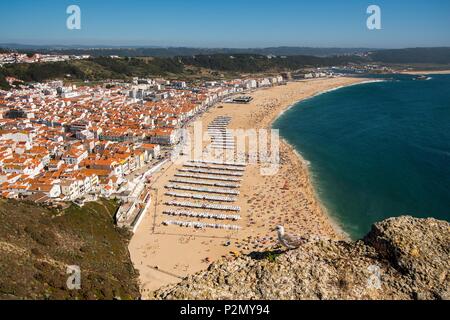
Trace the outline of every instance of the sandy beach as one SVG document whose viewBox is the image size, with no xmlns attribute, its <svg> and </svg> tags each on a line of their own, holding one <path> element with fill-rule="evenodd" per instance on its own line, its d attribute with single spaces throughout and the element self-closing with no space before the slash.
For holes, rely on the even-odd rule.
<svg viewBox="0 0 450 320">
<path fill-rule="evenodd" d="M 421 70 L 419 71 L 403 71 L 400 73 L 404 74 L 417 75 L 421 75 L 444 74 L 450 74 L 450 70 Z"/>
<path fill-rule="evenodd" d="M 182 163 L 169 163 L 158 173 L 154 176 L 152 183 L 152 204 L 144 219 L 130 242 L 129 249 L 133 263 L 140 273 L 141 290 L 144 300 L 150 292 L 168 284 L 179 282 L 182 278 L 206 268 L 212 261 L 238 254 L 264 250 L 277 244 L 275 229 L 276 225 L 284 225 L 288 232 L 304 236 L 317 236 L 336 239 L 344 237 L 325 212 L 316 196 L 308 174 L 308 164 L 287 144 L 282 142 L 280 146 L 280 167 L 278 172 L 271 176 L 261 175 L 260 164 L 251 164 L 246 167 L 239 189 L 240 193 L 232 204 L 240 207 L 241 220 L 230 222 L 217 222 L 238 225 L 243 229 L 236 231 L 217 229 L 198 229 L 163 225 L 164 220 L 200 221 L 200 219 L 189 217 L 173 217 L 162 214 L 165 209 L 180 209 L 168 207 L 165 203 L 171 200 L 182 201 L 192 201 L 184 199 L 175 199 L 165 194 L 168 190 L 166 187 L 183 167 Z M 367 79 L 339 77 L 335 78 L 319 79 L 288 83 L 287 85 L 258 90 L 250 94 L 254 98 L 250 104 L 219 104 L 202 115 L 200 120 L 205 131 L 209 123 L 219 116 L 231 116 L 230 129 L 269 128 L 274 120 L 286 109 L 298 101 L 331 89 L 363 82 Z"/>
</svg>

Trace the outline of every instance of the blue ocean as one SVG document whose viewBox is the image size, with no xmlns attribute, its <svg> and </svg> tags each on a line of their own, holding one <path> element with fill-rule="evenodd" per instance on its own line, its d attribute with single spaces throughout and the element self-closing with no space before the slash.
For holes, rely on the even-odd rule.
<svg viewBox="0 0 450 320">
<path fill-rule="evenodd" d="M 279 129 L 281 134 L 310 164 L 310 171 L 317 194 L 330 215 L 354 240 L 362 237 L 369 231 L 372 224 L 385 218 L 403 215 L 411 215 L 417 217 L 432 217 L 450 221 L 450 75 L 431 75 L 429 80 L 418 80 L 408 75 L 379 76 L 380 82 L 360 84 L 321 94 L 297 104 L 283 114 L 274 124 L 274 128 Z"/>
</svg>

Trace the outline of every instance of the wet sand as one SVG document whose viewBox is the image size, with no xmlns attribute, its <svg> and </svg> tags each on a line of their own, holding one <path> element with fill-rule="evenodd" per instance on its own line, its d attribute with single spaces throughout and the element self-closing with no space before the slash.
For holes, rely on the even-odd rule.
<svg viewBox="0 0 450 320">
<path fill-rule="evenodd" d="M 144 300 L 148 293 L 168 284 L 179 282 L 183 277 L 207 268 L 210 263 L 221 258 L 231 258 L 233 254 L 243 254 L 255 251 L 262 251 L 277 244 L 275 226 L 284 225 L 287 232 L 304 236 L 319 236 L 327 238 L 339 239 L 345 237 L 331 220 L 322 207 L 316 196 L 309 177 L 307 164 L 286 142 L 280 142 L 280 168 L 275 175 L 266 176 L 261 174 L 261 164 L 249 164 L 246 168 L 237 201 L 231 204 L 240 206 L 242 219 L 237 222 L 228 222 L 220 221 L 215 223 L 239 225 L 242 229 L 238 231 L 232 231 L 217 229 L 197 229 L 163 225 L 163 221 L 172 220 L 214 222 L 191 218 L 166 216 L 162 213 L 164 209 L 186 210 L 181 208 L 169 207 L 164 204 L 168 200 L 185 201 L 194 201 L 166 196 L 165 192 L 169 191 L 165 187 L 183 165 L 177 162 L 166 164 L 164 168 L 153 177 L 152 194 L 152 204 L 143 221 L 130 242 L 129 249 L 133 263 L 140 273 L 141 290 Z M 218 116 L 231 116 L 230 129 L 251 129 L 270 128 L 271 124 L 283 111 L 296 102 L 321 92 L 366 81 L 365 79 L 341 77 L 292 82 L 287 85 L 258 90 L 250 94 L 254 99 L 250 104 L 219 104 L 199 117 L 204 129 Z M 191 210 L 216 213 L 209 210 Z M 184 194 L 189 191 L 176 191 Z M 224 246 L 228 241 L 230 246 Z"/>
</svg>

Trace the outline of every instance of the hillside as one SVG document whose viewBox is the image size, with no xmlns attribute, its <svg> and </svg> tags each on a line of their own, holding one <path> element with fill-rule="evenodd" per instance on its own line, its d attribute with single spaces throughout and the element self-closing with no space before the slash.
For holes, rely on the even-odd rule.
<svg viewBox="0 0 450 320">
<path fill-rule="evenodd" d="M 128 232 L 115 227 L 113 219 L 117 206 L 115 202 L 103 200 L 79 208 L 74 205 L 62 211 L 40 207 L 34 204 L 0 199 L 0 274 L 0 299 L 135 299 L 140 297 L 137 281 L 137 273 L 132 265 L 127 247 L 129 236 Z M 68 290 L 66 284 L 68 276 L 66 273 L 68 265 L 79 265 L 81 272 L 81 290 Z"/>
<path fill-rule="evenodd" d="M 213 263 L 208 270 L 196 274 L 185 279 L 181 283 L 163 288 L 153 294 L 154 299 L 450 299 L 450 276 L 448 272 L 450 265 L 450 226 L 448 222 L 431 219 L 418 219 L 410 217 L 390 218 L 374 225 L 370 232 L 363 240 L 355 242 L 338 242 L 326 240 L 311 240 L 298 249 L 286 252 L 279 251 L 258 253 Z"/>
<path fill-rule="evenodd" d="M 189 65 L 214 70 L 243 73 L 255 73 L 271 71 L 291 71 L 307 67 L 323 67 L 340 65 L 344 65 L 351 62 L 356 63 L 364 61 L 360 58 L 355 56 L 343 56 L 323 57 L 299 55 L 295 56 L 285 56 L 269 57 L 261 55 L 256 55 L 240 54 L 234 55 L 217 54 L 213 55 L 203 55 L 183 57 L 178 58 L 185 65 Z"/>
<path fill-rule="evenodd" d="M 6 65 L 0 68 L 0 80 L 7 76 L 14 77 L 27 82 L 40 82 L 51 79 L 93 80 L 122 79 L 133 77 L 162 76 L 173 74 L 182 74 L 184 70 L 183 65 L 173 59 L 167 59 L 153 58 L 149 59 L 123 58 L 116 59 L 105 57 L 82 60 L 75 60 L 63 62 L 24 64 L 14 64 Z"/>
<path fill-rule="evenodd" d="M 82 60 L 74 60 L 65 62 L 5 65 L 0 68 L 0 89 L 10 89 L 4 78 L 9 76 L 28 82 L 40 82 L 52 79 L 63 79 L 77 81 L 100 81 L 114 79 L 122 79 L 126 80 L 132 77 L 160 77 L 190 79 L 217 79 L 222 76 L 228 78 L 238 77 L 242 74 L 263 73 L 276 73 L 284 71 L 292 71 L 312 67 L 323 67 L 370 63 L 393 64 L 400 66 L 411 66 L 418 65 L 422 68 L 432 67 L 438 69 L 450 65 L 450 48 L 419 48 L 388 50 L 374 50 L 366 57 L 350 54 L 346 51 L 332 51 L 323 49 L 322 55 L 313 55 L 312 52 L 319 53 L 318 49 L 314 51 L 300 48 L 280 47 L 281 48 L 251 49 L 229 51 L 233 49 L 200 49 L 193 51 L 188 48 L 152 48 L 142 49 L 137 48 L 121 49 L 92 49 L 95 53 L 93 58 Z M 129 57 L 113 58 L 99 55 L 126 54 Z M 86 52 L 73 52 L 67 49 L 57 53 L 71 54 L 70 53 L 86 54 Z M 152 49 L 156 52 L 153 57 L 138 56 L 145 53 L 150 54 Z M 271 56 L 260 52 L 274 52 L 277 56 Z M 300 52 L 311 52 L 310 56 L 298 54 Z M 281 55 L 282 52 L 297 53 L 293 54 Z M 329 52 L 338 52 L 330 56 Z M 158 53 L 157 50 L 168 51 Z"/>
<path fill-rule="evenodd" d="M 186 78 L 198 76 L 206 77 L 208 74 L 218 76 L 217 71 L 236 74 L 247 73 L 277 72 L 291 70 L 295 70 L 306 67 L 320 67 L 344 64 L 351 62 L 360 62 L 361 58 L 350 56 L 320 57 L 308 56 L 292 56 L 271 58 L 263 55 L 250 55 L 246 54 L 232 55 L 216 54 L 214 55 L 182 56 L 170 58 L 118 58 L 100 57 L 83 60 L 75 60 L 64 62 L 25 64 L 13 64 L 0 67 L 0 87 L 7 90 L 8 86 L 4 79 L 8 76 L 28 82 L 40 82 L 51 79 L 84 80 L 95 81 L 114 79 L 128 79 L 132 77 L 177 77 Z"/>
<path fill-rule="evenodd" d="M 450 64 L 450 47 L 443 47 L 441 48 L 417 48 L 399 49 L 383 50 L 375 51 L 370 54 L 370 58 L 375 61 L 385 63 L 412 64 Z"/>
<path fill-rule="evenodd" d="M 90 55 L 95 57 L 116 55 L 126 57 L 143 57 L 147 56 L 158 57 L 167 57 L 222 54 L 246 54 L 269 55 L 283 55 L 287 56 L 298 55 L 323 56 L 345 55 L 350 54 L 367 52 L 372 49 L 364 48 L 326 48 L 304 47 L 289 47 L 285 46 L 279 47 L 257 48 L 200 48 L 178 47 L 130 47 L 110 46 L 104 47 L 98 46 L 94 48 L 87 46 L 42 46 L 15 44 L 11 43 L 9 44 L 0 44 L 0 53 L 3 48 L 13 48 L 22 52 L 28 53 L 39 52 L 50 54 Z"/>
</svg>

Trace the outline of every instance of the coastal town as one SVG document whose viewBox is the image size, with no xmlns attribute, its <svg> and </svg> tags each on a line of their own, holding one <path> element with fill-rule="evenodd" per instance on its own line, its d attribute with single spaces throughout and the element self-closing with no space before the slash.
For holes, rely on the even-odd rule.
<svg viewBox="0 0 450 320">
<path fill-rule="evenodd" d="M 71 55 L 61 54 L 57 55 L 53 54 L 41 54 L 39 53 L 29 54 L 14 52 L 8 52 L 4 53 L 0 53 L 0 68 L 4 65 L 10 64 L 31 63 L 42 63 L 61 62 L 65 61 L 74 60 L 89 59 L 91 55 Z"/>
<path fill-rule="evenodd" d="M 182 129 L 194 118 L 219 102 L 247 103 L 252 98 L 242 94 L 260 88 L 276 86 L 285 83 L 285 79 L 280 75 L 266 78 L 238 79 L 229 81 L 207 81 L 195 86 L 186 82 L 161 79 L 144 79 L 134 78 L 130 83 L 113 81 L 93 86 L 78 86 L 55 80 L 44 83 L 20 84 L 7 91 L 0 91 L 0 189 L 2 197 L 56 205 L 71 203 L 82 205 L 86 202 L 95 201 L 100 197 L 118 199 L 122 204 L 116 216 L 118 224 L 134 228 L 151 201 L 148 188 L 152 176 L 170 157 L 171 152 L 180 142 Z M 17 79 L 8 78 L 10 84 L 17 83 Z"/>
<path fill-rule="evenodd" d="M 384 0 L 369 4 L 362 1 L 143 1 L 42 1 L 21 0 L 0 2 L 0 137 L 0 301 L 77 301 L 75 312 L 83 313 L 82 301 L 117 301 L 106 308 L 131 315 L 120 301 L 133 301 L 134 310 L 141 304 L 150 317 L 160 313 L 172 320 L 186 317 L 273 319 L 304 310 L 305 300 L 315 315 L 331 308 L 320 308 L 320 301 L 409 300 L 450 300 L 450 211 L 450 165 L 450 37 L 449 0 L 409 1 L 407 5 Z M 336 302 L 338 314 L 349 313 Z M 23 310 L 12 304 L 14 315 Z"/>
<path fill-rule="evenodd" d="M 280 167 L 274 175 L 262 175 L 266 162 L 262 158 L 251 160 L 246 148 L 243 152 L 234 130 L 269 130 L 273 120 L 295 102 L 336 87 L 360 83 L 365 79 L 347 77 L 319 68 L 305 70 L 302 77 L 299 73 L 262 74 L 224 80 L 173 80 L 156 77 L 136 77 L 125 80 L 107 80 L 93 83 L 56 80 L 41 82 L 25 82 L 13 77 L 6 77 L 11 89 L 0 91 L 0 190 L 2 198 L 36 204 L 60 212 L 76 208 L 83 209 L 110 199 L 116 205 L 112 213 L 116 226 L 129 230 L 131 238 L 128 247 L 130 258 L 139 274 L 140 289 L 143 296 L 162 286 L 176 282 L 222 257 L 238 255 L 271 247 L 276 242 L 273 231 L 276 224 L 291 223 L 290 230 L 308 235 L 341 238 L 317 202 L 304 163 L 283 140 L 274 160 Z M 185 135 L 194 133 L 199 122 L 202 126 L 201 158 L 186 154 L 193 145 L 188 144 Z M 304 188 L 295 188 L 299 182 Z"/>
<path fill-rule="evenodd" d="M 331 89 L 363 82 L 368 79 L 349 77 L 318 68 L 295 74 L 288 73 L 255 76 L 229 80 L 182 81 L 154 77 L 104 81 L 97 83 L 78 83 L 55 80 L 39 83 L 26 83 L 11 77 L 6 78 L 12 89 L 0 92 L 0 187 L 1 197 L 61 209 L 86 206 L 108 199 L 117 201 L 117 208 L 113 213 L 116 225 L 127 229 L 133 233 L 129 244 L 130 257 L 139 273 L 141 293 L 145 298 L 149 292 L 201 270 L 210 263 L 218 259 L 270 248 L 276 241 L 273 231 L 276 225 L 290 224 L 290 230 L 308 236 L 342 239 L 343 235 L 323 211 L 313 190 L 306 163 L 283 140 L 274 154 L 277 169 L 273 175 L 262 174 L 268 162 L 258 153 L 256 161 L 251 161 L 249 150 L 240 150 L 240 140 L 233 132 L 241 130 L 270 131 L 272 122 L 285 110 L 298 101 Z M 194 133 L 199 122 L 202 126 L 201 154 L 199 158 L 189 153 L 196 147 L 188 142 L 185 135 Z"/>
</svg>

